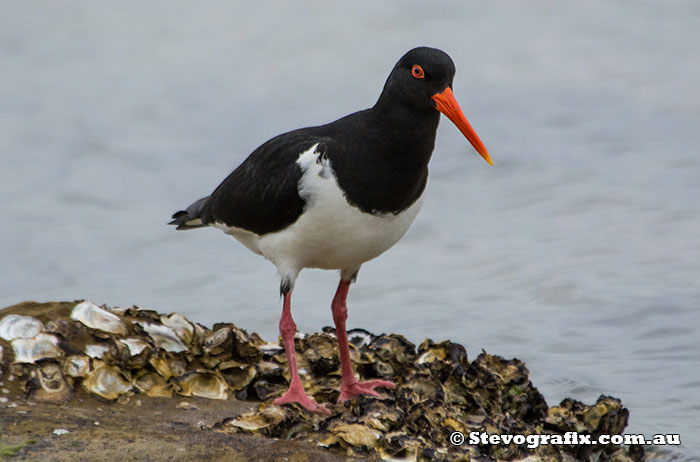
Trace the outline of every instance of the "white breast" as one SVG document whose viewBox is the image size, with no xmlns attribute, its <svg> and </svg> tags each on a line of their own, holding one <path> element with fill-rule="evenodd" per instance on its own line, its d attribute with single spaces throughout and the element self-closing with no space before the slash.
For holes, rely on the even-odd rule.
<svg viewBox="0 0 700 462">
<path fill-rule="evenodd" d="M 401 213 L 368 214 L 349 204 L 338 185 L 327 159 L 320 158 L 315 145 L 302 153 L 297 162 L 303 172 L 299 185 L 299 194 L 306 202 L 304 212 L 295 223 L 280 231 L 259 236 L 238 228 L 231 228 L 221 224 L 214 225 L 234 236 L 251 250 L 264 256 L 275 264 L 282 275 L 295 275 L 304 268 L 339 269 L 354 272 L 361 264 L 378 256 L 395 244 L 405 233 L 415 218 L 422 204 L 423 196 Z"/>
</svg>

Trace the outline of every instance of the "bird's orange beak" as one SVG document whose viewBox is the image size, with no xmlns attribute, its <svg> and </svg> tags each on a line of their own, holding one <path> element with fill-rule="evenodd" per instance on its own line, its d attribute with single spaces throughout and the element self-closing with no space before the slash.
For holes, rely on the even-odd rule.
<svg viewBox="0 0 700 462">
<path fill-rule="evenodd" d="M 436 109 L 448 117 L 453 122 L 481 156 L 491 165 L 493 164 L 489 154 L 484 145 L 464 115 L 456 100 L 449 85 L 445 90 L 432 96 L 436 103 Z"/>
</svg>

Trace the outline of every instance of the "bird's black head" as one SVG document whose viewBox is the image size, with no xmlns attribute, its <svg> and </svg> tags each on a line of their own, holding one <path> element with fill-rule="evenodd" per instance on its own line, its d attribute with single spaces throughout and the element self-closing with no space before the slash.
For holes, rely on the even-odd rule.
<svg viewBox="0 0 700 462">
<path fill-rule="evenodd" d="M 435 48 L 419 47 L 408 51 L 396 64 L 386 82 L 380 100 L 389 99 L 395 105 L 407 105 L 416 110 L 423 111 L 434 110 L 437 106 L 432 96 L 452 86 L 455 73 L 455 65 L 451 58 L 444 52 Z"/>
<path fill-rule="evenodd" d="M 408 51 L 396 64 L 386 82 L 381 95 L 375 106 L 375 110 L 382 111 L 394 111 L 407 110 L 416 115 L 420 113 L 426 114 L 432 117 L 434 111 L 438 111 L 446 115 L 460 130 L 484 159 L 490 164 L 492 163 L 489 154 L 462 112 L 452 92 L 452 88 L 455 72 L 455 65 L 451 58 L 444 52 L 435 48 L 419 47 Z"/>
</svg>

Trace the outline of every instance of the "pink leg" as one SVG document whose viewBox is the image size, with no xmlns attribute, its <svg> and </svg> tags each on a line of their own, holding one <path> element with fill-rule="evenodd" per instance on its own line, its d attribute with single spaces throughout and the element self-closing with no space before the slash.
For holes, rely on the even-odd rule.
<svg viewBox="0 0 700 462">
<path fill-rule="evenodd" d="M 346 300 L 350 285 L 350 281 L 344 281 L 341 279 L 332 303 L 332 312 L 336 328 L 341 366 L 341 392 L 337 402 L 343 402 L 353 396 L 364 394 L 379 396 L 381 395 L 373 389 L 378 387 L 396 388 L 393 382 L 382 380 L 375 380 L 364 382 L 360 382 L 355 378 L 351 363 L 346 330 L 347 309 Z"/>
<path fill-rule="evenodd" d="M 287 291 L 284 295 L 283 310 L 279 325 L 280 331 L 283 341 L 290 372 L 291 380 L 288 391 L 282 396 L 274 400 L 274 404 L 282 404 L 296 402 L 308 410 L 321 413 L 330 414 L 328 409 L 315 403 L 306 393 L 301 382 L 299 374 L 297 369 L 296 356 L 294 345 L 294 338 L 296 331 L 296 325 L 293 320 L 291 314 L 291 293 Z"/>
</svg>

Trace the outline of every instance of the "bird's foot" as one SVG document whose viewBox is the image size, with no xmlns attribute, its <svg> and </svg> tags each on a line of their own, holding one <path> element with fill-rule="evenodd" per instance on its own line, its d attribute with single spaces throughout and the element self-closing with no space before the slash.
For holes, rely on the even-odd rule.
<svg viewBox="0 0 700 462">
<path fill-rule="evenodd" d="M 339 403 L 343 402 L 352 397 L 362 394 L 366 394 L 376 396 L 382 396 L 373 388 L 380 387 L 384 387 L 394 389 L 396 385 L 392 382 L 383 380 L 374 380 L 363 382 L 355 381 L 349 383 L 343 382 L 341 385 L 341 392 L 337 402 Z"/>
<path fill-rule="evenodd" d="M 298 403 L 306 409 L 310 411 L 325 414 L 331 414 L 330 410 L 325 407 L 320 405 L 315 402 L 307 395 L 303 389 L 294 387 L 290 387 L 286 393 L 280 397 L 274 400 L 274 404 L 279 404 Z"/>
</svg>

